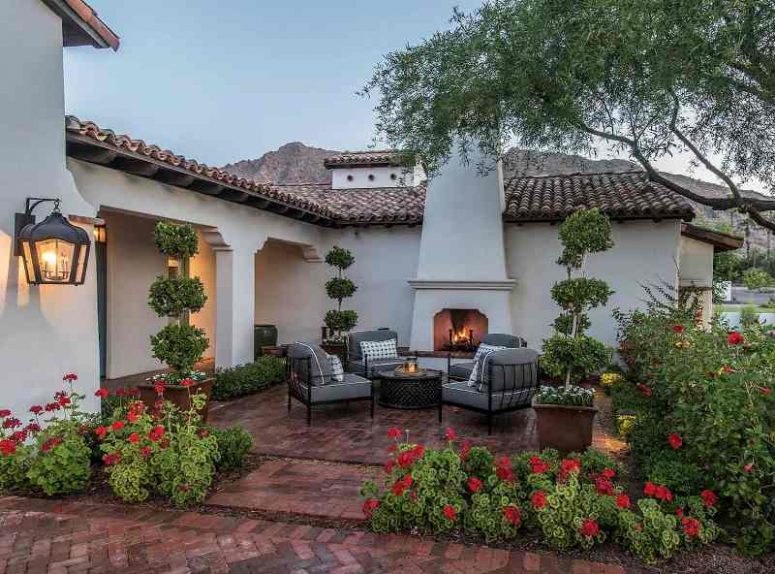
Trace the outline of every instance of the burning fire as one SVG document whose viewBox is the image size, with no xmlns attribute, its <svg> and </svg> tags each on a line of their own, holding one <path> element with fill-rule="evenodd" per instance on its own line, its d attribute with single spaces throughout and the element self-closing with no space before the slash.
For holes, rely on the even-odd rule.
<svg viewBox="0 0 775 574">
<path fill-rule="evenodd" d="M 456 332 L 452 332 L 451 337 L 451 343 L 454 345 L 468 345 L 473 343 L 473 330 L 462 328 Z"/>
</svg>

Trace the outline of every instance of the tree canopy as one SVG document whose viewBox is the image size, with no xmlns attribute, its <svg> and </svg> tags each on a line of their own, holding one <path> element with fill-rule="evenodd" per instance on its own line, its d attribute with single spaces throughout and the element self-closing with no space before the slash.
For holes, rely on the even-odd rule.
<svg viewBox="0 0 775 574">
<path fill-rule="evenodd" d="M 474 13 L 454 12 L 449 30 L 438 32 L 423 42 L 385 55 L 363 93 L 378 94 L 377 128 L 392 145 L 419 152 L 431 172 L 436 171 L 455 151 L 465 156 L 474 145 L 493 158 L 511 141 L 526 147 L 589 154 L 604 140 L 618 151 L 624 151 L 641 164 L 649 178 L 694 201 L 720 210 L 737 208 L 762 225 L 775 230 L 775 223 L 760 212 L 775 209 L 775 200 L 745 197 L 737 184 L 754 177 L 775 188 L 775 5 L 769 0 L 490 0 Z M 652 165 L 655 160 L 683 149 L 727 184 L 729 196 L 713 198 L 702 196 L 664 176 Z"/>
</svg>

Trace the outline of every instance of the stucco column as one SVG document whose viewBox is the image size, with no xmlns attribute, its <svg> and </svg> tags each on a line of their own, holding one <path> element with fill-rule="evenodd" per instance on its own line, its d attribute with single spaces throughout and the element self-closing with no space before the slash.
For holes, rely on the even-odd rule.
<svg viewBox="0 0 775 574">
<path fill-rule="evenodd" d="M 253 335 L 255 292 L 255 252 L 249 248 L 240 249 L 216 249 L 216 331 L 215 358 L 217 367 L 229 367 L 253 361 Z"/>
</svg>

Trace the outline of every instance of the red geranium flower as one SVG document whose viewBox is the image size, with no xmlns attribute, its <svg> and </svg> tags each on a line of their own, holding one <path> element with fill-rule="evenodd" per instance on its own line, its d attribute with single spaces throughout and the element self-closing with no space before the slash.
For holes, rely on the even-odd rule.
<svg viewBox="0 0 775 574">
<path fill-rule="evenodd" d="M 656 491 L 654 496 L 659 500 L 669 502 L 673 500 L 673 495 L 669 489 L 664 486 L 657 486 Z"/>
<path fill-rule="evenodd" d="M 529 463 L 531 467 L 531 472 L 535 474 L 541 474 L 549 471 L 549 464 L 541 458 L 537 456 L 534 456 L 529 459 Z"/>
<path fill-rule="evenodd" d="M 505 519 L 513 525 L 515 526 L 519 526 L 521 522 L 521 513 L 518 507 L 511 505 L 503 507 L 502 511 Z"/>
<path fill-rule="evenodd" d="M 697 537 L 699 534 L 701 526 L 700 522 L 694 518 L 684 517 L 681 522 L 682 522 L 683 529 L 686 535 L 691 538 Z"/>
<path fill-rule="evenodd" d="M 391 459 L 385 463 L 385 465 L 384 469 L 387 474 L 391 474 L 393 470 L 394 465 L 394 461 Z"/>
<path fill-rule="evenodd" d="M 30 407 L 29 411 L 34 414 L 38 415 L 44 411 L 44 410 L 43 406 L 39 405 L 34 405 Z"/>
<path fill-rule="evenodd" d="M 496 476 L 500 479 L 504 481 L 511 482 L 515 480 L 515 475 L 513 471 L 509 457 L 504 455 L 496 463 Z"/>
<path fill-rule="evenodd" d="M 587 518 L 588 519 L 584 519 L 582 525 L 580 529 L 581 534 L 586 537 L 594 537 L 598 535 L 600 531 L 599 525 L 595 520 Z"/>
<path fill-rule="evenodd" d="M 467 458 L 469 454 L 471 448 L 471 444 L 468 440 L 464 440 L 461 448 L 460 455 L 459 455 L 461 460 L 465 461 Z"/>
<path fill-rule="evenodd" d="M 138 443 L 140 439 L 140 437 L 138 433 L 131 433 L 128 438 L 129 443 Z"/>
<path fill-rule="evenodd" d="M 28 431 L 26 429 L 22 429 L 22 430 L 14 432 L 11 436 L 12 440 L 20 444 L 26 441 L 28 435 Z"/>
<path fill-rule="evenodd" d="M 8 409 L 0 409 L 0 417 L 4 418 L 9 416 L 11 415 L 11 411 Z"/>
<path fill-rule="evenodd" d="M 4 420 L 2 426 L 5 429 L 11 429 L 16 428 L 22 426 L 21 422 L 18 418 L 12 417 Z"/>
<path fill-rule="evenodd" d="M 31 422 L 26 426 L 24 430 L 25 430 L 29 433 L 35 433 L 40 432 L 41 428 L 39 424 L 35 422 Z"/>
<path fill-rule="evenodd" d="M 443 513 L 446 518 L 451 521 L 455 521 L 457 517 L 457 512 L 453 506 L 446 504 L 443 509 Z"/>
<path fill-rule="evenodd" d="M 67 396 L 63 394 L 61 394 L 58 399 L 58 401 L 59 405 L 63 407 L 67 406 L 71 403 L 71 399 Z"/>
<path fill-rule="evenodd" d="M 112 465 L 117 464 L 121 461 L 121 456 L 118 452 L 110 454 L 105 454 L 102 459 L 104 464 L 108 466 Z"/>
<path fill-rule="evenodd" d="M 68 382 L 72 382 L 78 380 L 78 376 L 74 373 L 68 373 L 63 376 L 63 381 Z"/>
<path fill-rule="evenodd" d="M 95 434 L 101 439 L 105 437 L 107 433 L 108 429 L 103 426 L 99 426 L 95 428 Z"/>
<path fill-rule="evenodd" d="M 707 507 L 712 507 L 716 505 L 717 499 L 717 495 L 712 491 L 707 489 L 702 491 L 700 495 L 703 501 L 703 504 Z"/>
<path fill-rule="evenodd" d="M 672 433 L 668 435 L 667 440 L 670 446 L 675 450 L 680 449 L 683 443 L 682 439 L 680 435 L 676 433 Z"/>
<path fill-rule="evenodd" d="M 400 496 L 410 487 L 412 483 L 412 479 L 411 475 L 407 475 L 404 479 L 400 479 L 395 482 L 392 487 L 392 491 L 395 496 Z"/>
<path fill-rule="evenodd" d="M 470 477 L 467 482 L 468 489 L 473 493 L 477 493 L 481 490 L 483 486 L 483 482 L 479 478 L 475 477 Z"/>
<path fill-rule="evenodd" d="M 743 466 L 743 468 L 744 472 L 749 473 L 753 470 L 754 466 L 755 466 L 754 463 L 748 463 Z"/>
<path fill-rule="evenodd" d="M 575 472 L 579 472 L 581 467 L 580 461 L 576 459 L 563 459 L 561 462 L 560 475 L 562 479 L 567 479 L 570 473 Z"/>
<path fill-rule="evenodd" d="M 613 484 L 610 479 L 602 476 L 595 479 L 595 486 L 596 490 L 599 494 L 608 495 L 613 495 Z"/>
<path fill-rule="evenodd" d="M 648 386 L 642 383 L 638 383 L 636 386 L 643 396 L 647 397 L 651 397 L 653 393 L 652 389 Z"/>
<path fill-rule="evenodd" d="M 14 440 L 10 439 L 2 439 L 0 442 L 0 453 L 4 456 L 9 456 L 15 454 L 16 450 L 17 444 Z"/>
<path fill-rule="evenodd" d="M 54 437 L 47 440 L 41 445 L 40 450 L 43 452 L 48 452 L 57 446 L 62 443 L 62 439 L 58 437 Z"/>
<path fill-rule="evenodd" d="M 675 512 L 676 516 L 680 518 L 684 516 L 684 513 L 683 508 L 679 507 L 680 508 L 676 508 Z"/>
<path fill-rule="evenodd" d="M 179 384 L 184 387 L 188 387 L 194 384 L 194 380 L 190 378 L 186 378 L 181 380 Z"/>
<path fill-rule="evenodd" d="M 767 396 L 771 395 L 773 391 L 771 387 L 759 387 L 758 389 L 760 393 L 766 396 Z"/>
<path fill-rule="evenodd" d="M 451 428 L 447 428 L 445 432 L 445 439 L 450 442 L 456 440 L 457 436 L 456 432 Z"/>
<path fill-rule="evenodd" d="M 155 392 L 159 395 L 163 395 L 165 390 L 166 384 L 164 381 L 157 381 L 154 386 Z"/>
<path fill-rule="evenodd" d="M 402 431 L 399 429 L 395 427 L 388 429 L 387 436 L 389 436 L 387 437 L 396 440 L 402 437 Z"/>
<path fill-rule="evenodd" d="M 102 388 L 100 388 L 95 391 L 95 396 L 96 396 L 103 399 L 108 397 L 109 393 L 108 389 Z"/>
<path fill-rule="evenodd" d="M 111 427 L 113 431 L 118 431 L 124 428 L 125 424 L 123 421 L 119 420 L 112 423 Z"/>
<path fill-rule="evenodd" d="M 681 334 L 685 331 L 685 327 L 682 325 L 674 325 L 672 328 L 672 330 L 676 333 Z"/>
<path fill-rule="evenodd" d="M 727 340 L 729 345 L 739 345 L 744 343 L 744 338 L 742 334 L 736 331 L 731 331 L 733 332 L 729 332 Z"/>
<path fill-rule="evenodd" d="M 144 458 L 148 458 L 152 453 L 152 448 L 149 446 L 145 446 L 140 449 L 141 454 Z"/>
<path fill-rule="evenodd" d="M 363 503 L 362 510 L 364 514 L 367 518 L 371 518 L 374 511 L 378 508 L 380 503 L 377 499 L 370 498 Z"/>
<path fill-rule="evenodd" d="M 616 475 L 616 471 L 614 469 L 610 468 L 606 468 L 599 474 L 604 477 L 609 479 L 613 479 Z"/>
<path fill-rule="evenodd" d="M 653 482 L 649 481 L 644 485 L 644 493 L 646 496 L 653 497 L 656 493 L 657 486 L 656 488 L 656 486 Z"/>
<path fill-rule="evenodd" d="M 156 442 L 160 440 L 165 434 L 165 430 L 163 426 L 159 425 L 149 431 L 149 438 L 152 442 Z"/>
<path fill-rule="evenodd" d="M 531 496 L 531 501 L 534 508 L 539 509 L 544 508 L 547 504 L 547 498 L 544 492 L 539 490 L 534 492 Z"/>
<path fill-rule="evenodd" d="M 127 421 L 130 423 L 136 423 L 138 419 L 138 415 L 133 411 L 129 410 L 127 414 Z"/>
<path fill-rule="evenodd" d="M 627 509 L 631 507 L 631 502 L 629 496 L 622 493 L 616 496 L 616 504 L 618 508 Z"/>
</svg>

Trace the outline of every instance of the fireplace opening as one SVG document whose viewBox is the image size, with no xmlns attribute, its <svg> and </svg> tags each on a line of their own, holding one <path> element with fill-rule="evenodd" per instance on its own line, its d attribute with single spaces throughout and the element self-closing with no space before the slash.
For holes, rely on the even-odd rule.
<svg viewBox="0 0 775 574">
<path fill-rule="evenodd" d="M 475 309 L 444 309 L 434 316 L 434 351 L 474 352 L 481 340 L 488 332 L 488 320 L 486 316 Z"/>
</svg>

